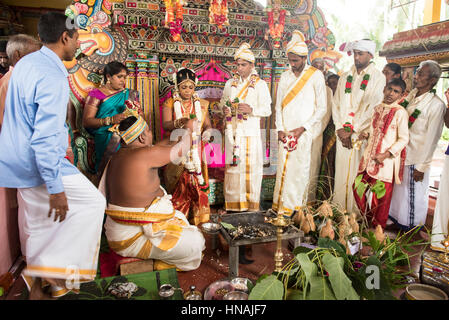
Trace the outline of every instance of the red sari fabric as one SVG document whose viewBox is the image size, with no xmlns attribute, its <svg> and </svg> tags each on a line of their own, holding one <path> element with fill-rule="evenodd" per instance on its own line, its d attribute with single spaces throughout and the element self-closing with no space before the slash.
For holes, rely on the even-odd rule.
<svg viewBox="0 0 449 320">
<path fill-rule="evenodd" d="M 172 201 L 175 209 L 184 213 L 184 214 L 191 224 L 197 225 L 201 223 L 209 221 L 210 215 L 209 199 L 206 191 L 202 190 L 199 185 L 197 178 L 186 170 L 184 170 L 180 176 L 172 196 Z M 190 211 L 192 211 L 192 215 L 190 215 Z"/>
</svg>

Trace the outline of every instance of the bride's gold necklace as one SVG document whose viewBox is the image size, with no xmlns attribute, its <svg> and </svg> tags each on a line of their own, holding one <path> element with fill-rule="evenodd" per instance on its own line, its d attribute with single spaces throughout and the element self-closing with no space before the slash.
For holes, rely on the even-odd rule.
<svg viewBox="0 0 449 320">
<path fill-rule="evenodd" d="M 192 98 L 191 98 L 187 100 L 182 100 L 181 104 L 183 109 L 183 115 L 190 115 L 192 112 L 192 107 L 193 105 Z"/>
</svg>

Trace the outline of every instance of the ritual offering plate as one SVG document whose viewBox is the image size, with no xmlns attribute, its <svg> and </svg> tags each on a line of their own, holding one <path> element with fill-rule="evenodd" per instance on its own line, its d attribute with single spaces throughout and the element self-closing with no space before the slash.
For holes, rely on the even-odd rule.
<svg viewBox="0 0 449 320">
<path fill-rule="evenodd" d="M 235 278 L 231 280 L 231 283 L 235 289 L 235 290 L 240 291 L 245 293 L 249 293 L 253 286 L 252 282 L 249 279 L 245 278 Z"/>
<path fill-rule="evenodd" d="M 204 295 L 204 300 L 223 300 L 225 295 L 230 292 L 235 291 L 235 289 L 230 280 L 220 280 L 215 282 L 214 282 L 206 288 Z"/>
<path fill-rule="evenodd" d="M 447 294 L 442 290 L 438 288 L 429 285 L 421 284 L 411 284 L 406 287 L 405 297 L 409 300 L 448 300 Z"/>
<path fill-rule="evenodd" d="M 138 290 L 138 286 L 135 283 L 131 282 L 126 282 L 122 283 L 116 283 L 109 286 L 108 291 L 111 294 L 119 298 L 128 298 L 128 299 Z"/>
<path fill-rule="evenodd" d="M 206 222 L 201 225 L 202 230 L 207 233 L 212 234 L 218 233 L 221 227 L 221 225 L 217 223 L 211 222 Z"/>
<path fill-rule="evenodd" d="M 223 300 L 248 300 L 248 294 L 244 292 L 240 291 L 232 291 L 228 293 L 223 297 Z"/>
</svg>

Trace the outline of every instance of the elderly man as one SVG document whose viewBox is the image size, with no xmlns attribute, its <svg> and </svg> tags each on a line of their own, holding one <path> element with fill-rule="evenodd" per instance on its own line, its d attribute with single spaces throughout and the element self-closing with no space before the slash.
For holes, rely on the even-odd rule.
<svg viewBox="0 0 449 320">
<path fill-rule="evenodd" d="M 61 60 L 72 60 L 78 47 L 78 33 L 76 29 L 67 29 L 67 18 L 64 14 L 51 12 L 41 16 L 38 25 L 38 34 L 44 45 L 41 49 L 22 58 L 16 65 L 10 80 L 6 101 L 3 126 L 0 135 L 0 187 L 18 188 L 19 220 L 19 229 L 22 252 L 26 257 L 27 266 L 24 272 L 24 278 L 29 289 L 31 299 L 39 299 L 44 297 L 42 290 L 42 279 L 46 279 L 51 286 L 52 296 L 57 297 L 79 287 L 79 280 L 93 280 L 97 272 L 98 252 L 105 206 L 105 199 L 90 181 L 83 175 L 65 158 L 68 142 L 68 129 L 65 123 L 69 93 L 68 73 Z"/>
<path fill-rule="evenodd" d="M 401 228 L 406 230 L 416 226 L 425 224 L 428 208 L 429 180 L 429 173 L 433 155 L 442 132 L 446 108 L 444 103 L 432 90 L 437 83 L 442 72 L 438 63 L 431 60 L 421 62 L 414 76 L 414 88 L 400 104 L 407 109 L 409 117 L 409 142 L 406 149 L 406 156 L 403 183 L 394 187 L 389 215 L 391 220 Z"/>
<path fill-rule="evenodd" d="M 24 56 L 32 52 L 36 51 L 40 49 L 41 45 L 36 39 L 28 35 L 23 34 L 19 34 L 11 37 L 8 42 L 6 48 L 6 52 L 10 63 L 9 70 L 0 80 L 0 131 L 2 126 L 6 95 L 8 89 L 8 85 L 12 72 L 13 68 L 20 59 Z"/>
<path fill-rule="evenodd" d="M 325 85 L 326 93 L 326 112 L 324 116 L 316 127 L 316 137 L 313 139 L 311 153 L 311 160 L 307 202 L 311 203 L 315 201 L 317 189 L 317 185 L 320 171 L 322 155 L 323 139 L 323 132 L 327 127 L 330 121 L 332 113 L 333 94 L 331 88 Z M 324 77 L 326 73 L 324 60 L 321 58 L 317 58 L 312 61 L 312 66 L 322 72 Z M 318 188 L 322 195 L 323 188 L 327 186 L 321 185 Z"/>
<path fill-rule="evenodd" d="M 180 143 L 173 146 L 168 145 L 166 140 L 156 145 L 152 146 L 152 134 L 144 119 L 135 112 L 128 110 L 129 116 L 118 125 L 113 126 L 110 130 L 118 133 L 121 138 L 121 148 L 112 157 L 100 183 L 100 189 L 107 195 L 108 205 L 106 212 L 107 216 L 105 225 L 106 235 L 110 248 L 119 254 L 126 257 L 136 257 L 142 259 L 157 259 L 153 267 L 157 270 L 174 267 L 184 271 L 197 269 L 201 262 L 205 241 L 201 233 L 196 226 L 190 225 L 184 214 L 180 211 L 174 209 L 171 198 L 160 185 L 158 173 L 158 168 L 179 159 L 183 151 L 189 150 L 193 125 L 193 120 L 189 120 L 186 124 L 187 130 L 181 129 L 175 129 L 181 131 L 187 131 Z"/>
<path fill-rule="evenodd" d="M 326 88 L 323 72 L 306 64 L 308 49 L 301 31 L 295 30 L 286 50 L 290 66 L 289 70 L 285 71 L 281 76 L 278 88 L 276 104 L 276 127 L 279 142 L 278 161 L 275 188 L 273 198 L 273 210 L 290 217 L 296 209 L 297 210 L 306 203 L 309 183 L 311 164 L 313 155 L 312 150 L 312 145 L 316 138 L 320 136 L 324 127 L 322 123 L 327 111 Z"/>
<path fill-rule="evenodd" d="M 258 211 L 259 207 L 263 170 L 263 156 L 260 123 L 260 118 L 271 116 L 271 96 L 266 82 L 260 79 L 254 67 L 255 59 L 248 43 L 243 43 L 237 51 L 234 58 L 237 65 L 237 74 L 226 82 L 220 103 L 225 113 L 226 127 L 225 131 L 226 145 L 226 167 L 224 183 L 225 210 L 230 211 Z"/>
<path fill-rule="evenodd" d="M 357 139 L 358 135 L 369 128 L 370 122 L 374 107 L 383 101 L 383 90 L 386 84 L 385 76 L 378 70 L 371 61 L 375 54 L 376 44 L 370 40 L 360 40 L 345 45 L 343 50 L 354 54 L 354 66 L 340 77 L 334 99 L 334 105 L 332 117 L 335 124 L 337 139 L 337 146 L 335 167 L 334 194 L 333 200 L 344 210 L 351 212 L 359 212 L 354 199 L 351 186 L 357 174 L 357 170 L 363 153 L 364 145 Z"/>
</svg>

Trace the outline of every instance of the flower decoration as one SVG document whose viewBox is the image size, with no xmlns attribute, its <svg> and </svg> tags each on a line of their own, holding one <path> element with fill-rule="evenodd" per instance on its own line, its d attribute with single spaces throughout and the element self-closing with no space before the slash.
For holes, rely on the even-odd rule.
<svg viewBox="0 0 449 320">
<path fill-rule="evenodd" d="M 421 113 L 422 112 L 418 109 L 415 109 L 413 113 L 409 116 L 408 127 L 411 128 L 411 127 Z"/>
<path fill-rule="evenodd" d="M 298 142 L 298 138 L 291 135 L 288 135 L 286 141 L 286 143 L 284 143 L 284 149 L 288 151 L 286 152 L 291 152 L 295 150 L 296 150 Z"/>
<path fill-rule="evenodd" d="M 227 0 L 212 0 L 210 1 L 209 12 L 209 23 L 212 24 L 216 24 L 220 30 L 224 30 L 225 26 L 229 25 L 228 12 L 228 5 Z"/>
<path fill-rule="evenodd" d="M 266 11 L 267 11 L 269 28 L 265 36 L 265 39 L 268 40 L 268 35 L 270 35 L 274 41 L 273 44 L 274 48 L 280 48 L 283 36 L 285 24 L 285 17 L 290 14 L 286 9 L 281 9 L 280 1 L 276 1 L 272 7 L 271 2 L 268 3 Z"/>
<path fill-rule="evenodd" d="M 345 122 L 345 124 L 343 124 L 343 127 L 346 132 L 353 132 L 354 127 L 353 126 L 350 122 Z"/>
<path fill-rule="evenodd" d="M 348 75 L 345 86 L 345 93 L 351 93 L 352 89 L 352 85 L 353 77 L 352 75 Z"/>
<path fill-rule="evenodd" d="M 365 74 L 361 83 L 360 89 L 363 90 L 365 90 L 367 86 L 368 82 L 370 78 L 370 76 L 371 75 L 367 74 L 366 75 Z"/>
<path fill-rule="evenodd" d="M 164 0 L 165 6 L 166 6 L 165 27 L 169 28 L 172 39 L 175 43 L 181 40 L 181 32 L 184 30 L 182 26 L 183 20 L 183 8 L 184 0 Z"/>
</svg>

